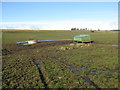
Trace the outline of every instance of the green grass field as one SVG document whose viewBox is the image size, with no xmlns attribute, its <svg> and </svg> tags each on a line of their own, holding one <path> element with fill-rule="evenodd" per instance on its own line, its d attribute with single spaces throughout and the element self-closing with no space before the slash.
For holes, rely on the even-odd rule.
<svg viewBox="0 0 120 90">
<path fill-rule="evenodd" d="M 118 88 L 118 71 L 119 67 L 118 60 L 118 31 L 102 31 L 98 32 L 98 31 L 93 32 L 89 31 L 16 31 L 11 31 L 7 30 L 2 32 L 2 48 L 5 53 L 6 54 L 2 56 L 2 72 L 3 78 L 2 87 L 5 88 Z M 70 46 L 70 43 L 60 44 L 58 43 L 53 45 L 48 43 L 49 44 L 43 44 L 43 46 L 40 44 L 28 46 L 21 46 L 16 44 L 16 42 L 25 41 L 29 39 L 43 40 L 60 39 L 73 39 L 73 36 L 79 35 L 81 34 L 88 34 L 92 36 L 92 40 L 95 42 L 90 45 L 91 46 L 76 47 Z M 62 47 L 71 47 L 71 49 L 65 50 L 61 50 L 60 48 Z"/>
</svg>

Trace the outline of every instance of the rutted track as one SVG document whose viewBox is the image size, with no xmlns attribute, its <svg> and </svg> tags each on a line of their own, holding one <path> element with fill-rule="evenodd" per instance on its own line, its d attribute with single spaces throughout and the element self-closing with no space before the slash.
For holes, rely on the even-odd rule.
<svg viewBox="0 0 120 90">
<path fill-rule="evenodd" d="M 47 88 L 47 83 L 46 85 L 45 79 L 40 69 L 40 65 L 36 59 L 33 59 L 33 61 L 37 68 L 39 72 L 40 79 L 42 80 L 42 84 L 43 83 L 45 88 Z"/>
<path fill-rule="evenodd" d="M 55 59 L 57 61 L 62 64 L 66 66 L 72 71 L 76 73 L 78 75 L 82 75 L 79 73 L 81 72 L 75 69 L 75 68 L 71 66 L 66 64 L 63 62 L 59 60 Z M 95 88 L 99 90 L 100 88 L 92 81 L 87 77 L 82 77 L 86 82 L 95 87 Z"/>
<path fill-rule="evenodd" d="M 73 41 L 62 41 L 58 42 L 54 41 L 56 42 L 49 42 L 39 43 L 34 45 L 28 46 L 19 46 L 18 52 L 19 51 L 25 49 L 27 50 L 28 48 L 29 50 L 32 49 L 44 47 L 48 47 L 52 46 L 61 45 L 69 44 Z M 38 64 L 35 60 L 34 58 L 33 61 L 36 65 L 38 69 L 40 78 L 42 80 L 42 84 L 43 83 L 45 88 L 47 88 L 47 85 L 45 81 L 45 76 L 44 78 L 43 74 L 40 69 L 40 64 Z M 97 89 L 99 89 L 99 87 L 92 81 L 87 77 L 82 77 L 86 82 L 93 86 Z M 80 76 L 80 71 L 76 70 L 75 69 L 75 68 L 70 66 L 70 65 L 65 64 L 65 63 L 60 61 L 60 63 L 65 65 L 66 66 L 71 70 L 77 74 L 78 75 L 79 74 Z M 103 44 L 106 45 L 112 45 L 110 44 Z M 97 44 L 101 44 L 99 43 L 94 43 Z M 15 48 L 14 50 L 16 51 Z"/>
<path fill-rule="evenodd" d="M 81 76 L 81 75 L 80 71 L 77 70 L 73 67 L 72 66 L 65 63 L 57 59 L 53 59 L 55 60 L 61 64 L 66 66 L 67 67 L 77 75 L 82 77 L 87 83 L 94 87 L 98 90 L 99 90 L 101 89 L 97 86 L 99 85 L 97 85 L 87 77 L 85 76 Z M 40 58 L 43 64 L 44 60 L 41 58 Z M 37 63 L 39 62 L 33 61 Z M 40 65 L 36 66 L 39 67 L 39 66 Z M 44 82 L 43 81 L 43 83 L 44 83 Z"/>
</svg>

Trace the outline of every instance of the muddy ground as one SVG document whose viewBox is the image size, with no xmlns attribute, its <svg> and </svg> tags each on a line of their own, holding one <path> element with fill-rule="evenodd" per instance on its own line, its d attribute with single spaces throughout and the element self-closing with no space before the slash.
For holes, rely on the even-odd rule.
<svg viewBox="0 0 120 90">
<path fill-rule="evenodd" d="M 40 42 L 36 44 L 29 45 L 15 44 L 9 44 L 3 45 L 2 53 L 3 57 L 5 55 L 12 54 L 18 52 L 22 50 L 33 49 L 44 47 L 50 47 L 55 46 L 66 45 L 74 42 L 71 40 L 67 41 L 52 41 L 44 42 Z M 105 44 L 106 43 L 93 42 L 94 45 L 102 44 L 103 45 L 113 45 L 111 43 Z M 114 47 L 112 48 L 118 49 L 118 47 Z"/>
<path fill-rule="evenodd" d="M 2 54 L 3 56 L 6 55 L 14 53 L 19 51 L 23 50 L 27 49 L 25 50 L 29 49 L 33 49 L 37 48 L 46 47 L 56 46 L 69 44 L 73 42 L 74 41 L 51 41 L 47 42 L 41 42 L 36 44 L 30 45 L 25 45 L 15 44 L 11 44 L 3 45 Z"/>
</svg>

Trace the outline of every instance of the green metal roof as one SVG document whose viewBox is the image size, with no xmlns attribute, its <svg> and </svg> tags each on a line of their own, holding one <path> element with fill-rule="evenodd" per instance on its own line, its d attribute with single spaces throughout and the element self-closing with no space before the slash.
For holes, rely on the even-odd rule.
<svg viewBox="0 0 120 90">
<path fill-rule="evenodd" d="M 79 35 L 77 36 L 74 37 L 80 37 L 89 36 L 91 35 Z"/>
</svg>

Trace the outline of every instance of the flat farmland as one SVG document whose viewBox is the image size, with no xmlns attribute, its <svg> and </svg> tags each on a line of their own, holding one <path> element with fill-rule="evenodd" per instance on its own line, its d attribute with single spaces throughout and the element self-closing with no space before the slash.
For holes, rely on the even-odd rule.
<svg viewBox="0 0 120 90">
<path fill-rule="evenodd" d="M 5 30 L 3 31 L 2 32 L 2 82 L 2 87 L 5 88 L 95 88 L 99 89 L 100 88 L 118 88 L 118 76 L 119 72 L 118 55 L 119 44 L 118 39 L 118 31 L 97 31 L 93 32 L 89 31 L 58 31 L 56 30 L 52 31 L 48 30 L 40 31 L 25 31 L 9 30 Z M 81 34 L 89 34 L 94 42 L 86 46 L 87 45 L 79 46 L 71 46 L 72 40 L 46 42 L 42 42 L 32 45 L 24 46 L 16 44 L 16 42 L 18 42 L 25 41 L 30 39 L 41 40 L 45 40 L 66 39 L 73 39 L 73 37 Z"/>
</svg>

